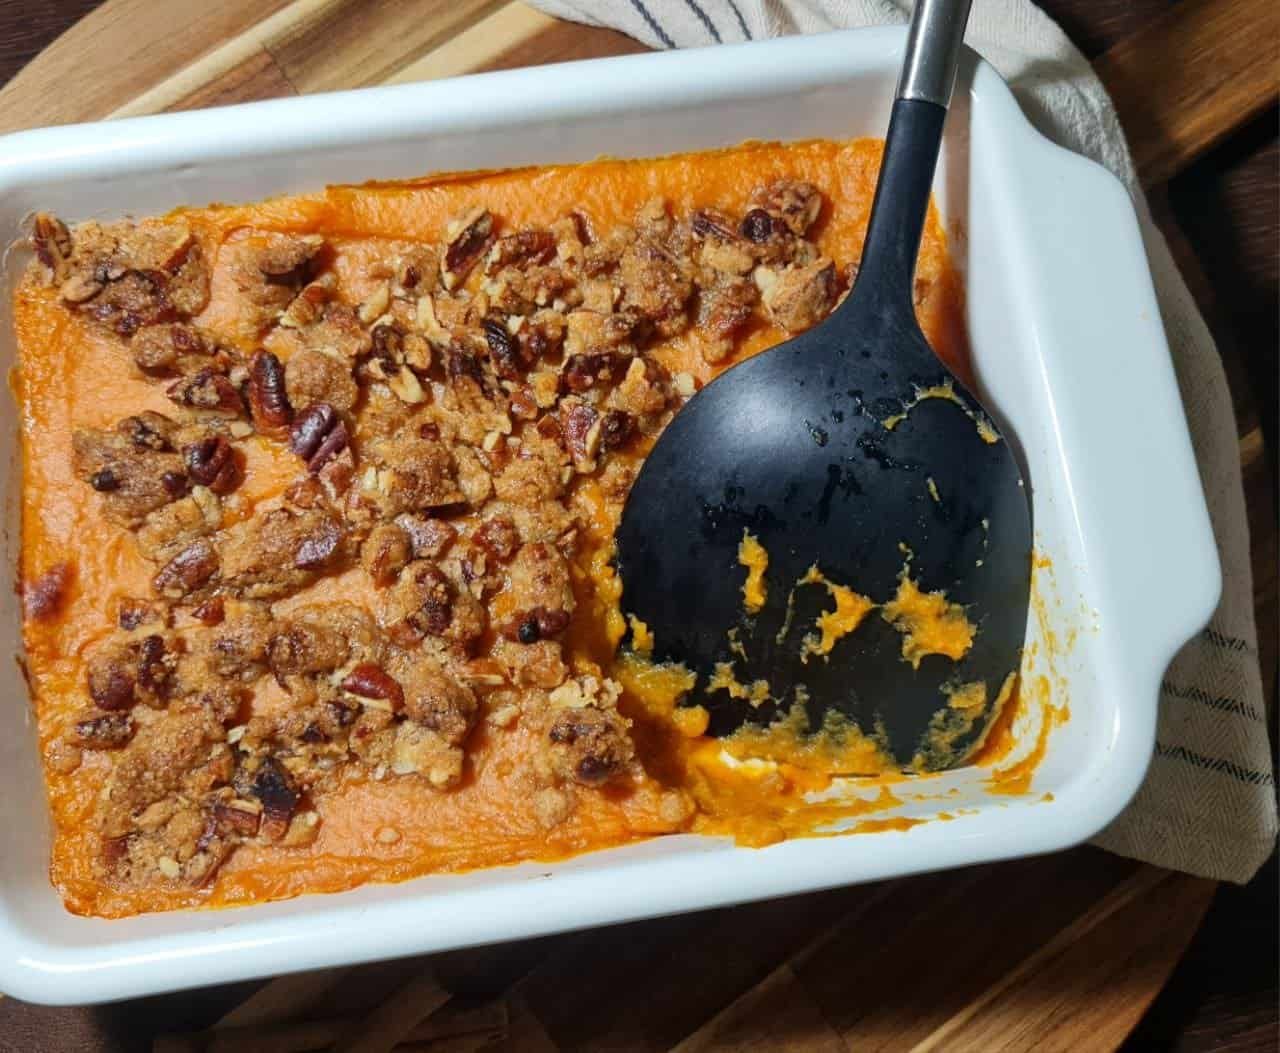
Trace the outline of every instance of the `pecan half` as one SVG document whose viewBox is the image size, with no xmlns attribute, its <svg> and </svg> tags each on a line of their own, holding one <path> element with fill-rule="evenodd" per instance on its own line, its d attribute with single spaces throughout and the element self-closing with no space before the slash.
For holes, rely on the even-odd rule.
<svg viewBox="0 0 1280 1053">
<path fill-rule="evenodd" d="M 193 542 L 176 555 L 156 573 L 152 581 L 153 586 L 160 594 L 173 599 L 180 599 L 204 585 L 217 573 L 220 563 L 217 553 L 208 540 L 202 538 Z"/>
<path fill-rule="evenodd" d="M 447 246 L 441 261 L 441 277 L 446 289 L 453 290 L 460 285 L 488 247 L 493 231 L 493 217 L 487 209 L 477 207 L 451 223 L 446 230 Z"/>
<path fill-rule="evenodd" d="M 259 433 L 280 436 L 291 421 L 293 414 L 286 391 L 285 371 L 278 357 L 269 351 L 259 350 L 251 357 L 249 371 L 248 398 L 252 420 Z"/>
<path fill-rule="evenodd" d="M 61 281 L 65 277 L 72 250 L 71 236 L 65 224 L 53 214 L 41 212 L 36 214 L 34 218 L 31 239 L 33 249 L 38 260 L 49 270 L 54 281 Z"/>
<path fill-rule="evenodd" d="M 327 403 L 313 403 L 305 412 L 294 421 L 290 433 L 290 449 L 305 461 L 309 472 L 315 475 L 349 446 L 349 435 L 345 424 L 335 409 Z"/>
<path fill-rule="evenodd" d="M 399 682 L 374 663 L 362 663 L 354 667 L 341 684 L 341 689 L 366 702 L 384 703 L 394 712 L 402 708 L 404 703 L 404 692 Z"/>
<path fill-rule="evenodd" d="M 223 435 L 214 434 L 185 447 L 183 452 L 188 474 L 191 480 L 219 495 L 225 495 L 235 489 L 240 480 L 240 471 L 230 444 Z"/>
</svg>

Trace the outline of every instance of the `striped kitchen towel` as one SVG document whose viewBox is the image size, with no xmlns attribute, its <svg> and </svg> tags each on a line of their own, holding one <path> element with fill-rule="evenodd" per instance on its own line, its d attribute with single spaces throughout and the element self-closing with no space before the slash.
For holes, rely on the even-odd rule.
<svg viewBox="0 0 1280 1053">
<path fill-rule="evenodd" d="M 1267 735 L 1253 611 L 1248 536 L 1234 416 L 1222 365 L 1212 339 L 1158 229 L 1152 223 L 1115 110 L 1088 62 L 1053 21 L 1027 0 L 975 0 L 966 38 L 1006 79 L 1030 120 L 1049 138 L 1104 165 L 1124 182 L 1138 206 L 1151 267 L 1212 518 L 1224 575 L 1224 595 L 1209 627 L 1175 656 L 1162 686 L 1156 750 L 1147 778 L 1130 806 L 1095 839 L 1098 845 L 1127 856 L 1213 878 L 1247 882 L 1275 848 L 1277 829 L 1275 784 Z M 655 48 L 685 47 L 907 21 L 911 5 L 903 0 L 530 0 L 547 14 L 618 29 Z"/>
</svg>

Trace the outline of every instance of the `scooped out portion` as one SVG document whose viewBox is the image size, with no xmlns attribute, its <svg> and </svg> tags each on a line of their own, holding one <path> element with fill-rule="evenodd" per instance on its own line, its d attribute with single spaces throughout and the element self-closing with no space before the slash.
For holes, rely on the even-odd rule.
<svg viewBox="0 0 1280 1053">
<path fill-rule="evenodd" d="M 548 860 L 674 831 L 727 833 L 753 844 L 806 833 L 831 816 L 803 802 L 837 770 L 876 771 L 874 729 L 772 730 L 771 760 L 761 768 L 748 743 L 709 739 L 706 710 L 682 705 L 689 674 L 645 662 L 645 635 L 635 624 L 627 651 L 611 540 L 634 475 L 655 438 L 689 397 L 721 370 L 821 320 L 847 291 L 859 257 L 882 144 L 863 140 L 744 146 L 729 151 L 343 187 L 250 205 L 185 209 L 160 218 L 72 225 L 42 213 L 31 230 L 33 257 L 13 299 L 24 461 L 22 575 L 26 655 L 55 830 L 50 876 L 73 912 L 111 917 L 198 905 L 232 905 L 532 859 Z M 923 331 L 954 368 L 965 369 L 960 293 L 936 216 L 929 217 L 915 299 Z M 813 661 L 833 662 L 864 612 L 852 590 L 826 582 L 835 608 L 814 630 Z M 747 552 L 749 605 L 769 587 L 764 550 Z M 828 741 L 860 759 L 845 769 Z"/>
</svg>

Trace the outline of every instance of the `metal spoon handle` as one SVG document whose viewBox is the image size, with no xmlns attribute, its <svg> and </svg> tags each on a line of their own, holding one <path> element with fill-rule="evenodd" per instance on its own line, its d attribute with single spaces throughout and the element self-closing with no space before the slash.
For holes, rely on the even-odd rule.
<svg viewBox="0 0 1280 1053">
<path fill-rule="evenodd" d="M 971 0 L 917 0 L 913 16 L 857 279 L 853 291 L 837 313 L 844 318 L 876 319 L 887 332 L 914 323 L 913 279 L 935 169 Z M 873 310 L 865 310 L 869 300 Z"/>
<path fill-rule="evenodd" d="M 914 8 L 896 98 L 903 100 L 921 100 L 948 108 L 955 80 L 959 56 L 972 0 L 917 0 Z"/>
</svg>

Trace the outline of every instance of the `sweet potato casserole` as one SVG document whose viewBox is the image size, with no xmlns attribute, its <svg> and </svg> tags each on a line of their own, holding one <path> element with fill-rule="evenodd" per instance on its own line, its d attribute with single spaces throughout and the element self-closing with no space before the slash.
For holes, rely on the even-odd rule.
<svg viewBox="0 0 1280 1053">
<path fill-rule="evenodd" d="M 186 209 L 161 218 L 68 224 L 47 213 L 34 217 L 33 258 L 15 296 L 24 463 L 22 583 L 28 667 L 55 826 L 51 876 L 72 911 L 109 917 L 200 904 L 245 903 L 438 872 L 560 856 L 675 831 L 721 832 L 760 844 L 801 830 L 787 810 L 830 773 L 797 755 L 761 775 L 705 735 L 705 711 L 678 707 L 682 672 L 643 664 L 643 625 L 629 638 L 610 561 L 612 532 L 643 452 L 683 402 L 720 369 L 824 318 L 850 285 L 860 253 L 881 144 L 868 140 L 745 146 L 731 151 L 347 187 L 252 205 Z M 936 216 L 929 217 L 915 290 L 921 323 L 939 354 L 963 369 L 959 295 Z"/>
</svg>

